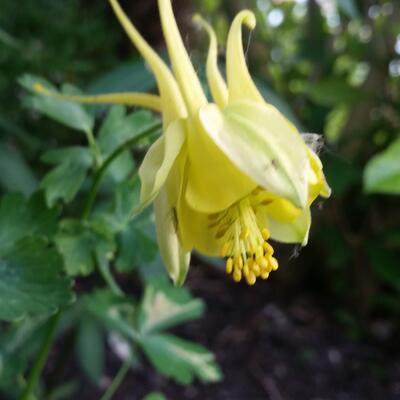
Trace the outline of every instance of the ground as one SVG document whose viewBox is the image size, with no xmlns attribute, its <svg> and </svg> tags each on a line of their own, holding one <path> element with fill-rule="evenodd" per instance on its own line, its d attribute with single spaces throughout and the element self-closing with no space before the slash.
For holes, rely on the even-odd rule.
<svg viewBox="0 0 400 400">
<path fill-rule="evenodd" d="M 229 281 L 209 267 L 193 267 L 187 284 L 195 295 L 204 299 L 207 305 L 206 315 L 200 320 L 186 324 L 176 331 L 180 336 L 201 343 L 214 352 L 226 378 L 221 383 L 209 385 L 197 383 L 187 387 L 181 387 L 160 376 L 146 363 L 135 372 L 129 374 L 115 397 L 116 400 L 140 400 L 148 391 L 156 390 L 165 394 L 169 400 L 351 400 L 391 400 L 400 399 L 400 345 L 394 337 L 394 322 L 383 318 L 369 319 L 365 332 L 356 341 L 328 310 L 319 306 L 320 300 L 312 297 L 306 292 L 287 295 L 280 292 L 272 280 L 258 283 L 252 288 Z M 87 384 L 79 399 L 97 399 L 102 392 Z M 111 377 L 118 368 L 118 361 L 114 360 L 115 369 L 109 371 Z"/>
</svg>

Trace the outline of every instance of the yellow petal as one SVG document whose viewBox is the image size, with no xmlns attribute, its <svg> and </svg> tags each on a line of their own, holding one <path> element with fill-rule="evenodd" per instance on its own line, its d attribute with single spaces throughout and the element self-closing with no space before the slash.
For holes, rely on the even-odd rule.
<svg viewBox="0 0 400 400">
<path fill-rule="evenodd" d="M 208 102 L 203 91 L 199 80 L 188 55 L 179 32 L 173 12 L 170 0 L 158 0 L 158 4 L 162 27 L 172 65 L 173 70 L 189 111 L 193 116 L 201 106 Z"/>
<path fill-rule="evenodd" d="M 251 192 L 257 185 L 254 181 L 236 167 L 234 164 L 214 142 L 211 138 L 211 135 L 204 131 L 204 126 L 197 124 L 195 127 L 192 121 L 192 126 L 189 130 L 188 141 L 188 154 L 189 160 L 188 183 L 186 191 L 186 199 L 189 205 L 196 211 L 207 213 L 214 213 L 225 209 L 237 201 Z M 210 123 L 213 129 L 219 130 L 222 119 L 218 118 Z"/>
<path fill-rule="evenodd" d="M 203 107 L 200 112 L 200 120 L 204 130 L 218 147 L 231 161 L 242 172 L 264 189 L 277 197 L 281 197 L 291 202 L 298 208 L 303 208 L 307 205 L 308 193 L 308 186 L 307 177 L 310 166 L 306 147 L 301 137 L 291 123 L 275 108 L 271 105 L 263 104 L 248 100 L 234 102 L 222 112 L 214 105 Z M 223 185 L 229 185 L 236 181 L 230 182 L 226 179 Z"/>
<path fill-rule="evenodd" d="M 161 100 L 159 96 L 143 93 L 128 92 L 126 93 L 116 93 L 97 95 L 69 95 L 52 92 L 39 83 L 33 84 L 33 90 L 38 93 L 58 99 L 82 103 L 95 104 L 121 104 L 129 106 L 138 106 L 148 108 L 160 112 L 161 110 Z"/>
<path fill-rule="evenodd" d="M 157 238 L 162 259 L 171 278 L 176 285 L 181 286 L 184 282 L 188 271 L 190 259 L 190 252 L 183 251 L 177 234 L 176 225 L 175 210 L 170 204 L 165 188 L 162 188 L 158 195 L 154 200 L 154 204 Z"/>
<path fill-rule="evenodd" d="M 315 152 L 308 148 L 308 153 L 310 160 L 311 169 L 316 177 L 315 181 L 311 182 L 310 189 L 309 198 L 309 202 L 311 202 L 319 195 L 326 198 L 330 197 L 331 193 L 331 189 L 326 181 L 322 168 L 323 168 L 322 164 L 319 158 Z"/>
<path fill-rule="evenodd" d="M 263 98 L 256 87 L 249 73 L 246 63 L 245 56 L 243 51 L 242 34 L 242 24 L 246 24 L 250 29 L 254 29 L 256 24 L 256 20 L 254 15 L 251 11 L 245 10 L 238 13 L 232 24 L 228 35 L 226 61 L 228 87 L 229 93 L 229 103 L 242 99 L 248 99 L 259 102 L 264 102 Z"/>
<path fill-rule="evenodd" d="M 280 222 L 288 222 L 292 221 L 296 218 L 301 214 L 302 210 L 293 206 L 290 202 L 284 199 L 276 199 L 266 206 L 266 210 L 271 217 Z"/>
<path fill-rule="evenodd" d="M 179 202 L 177 212 L 178 212 L 179 230 L 179 236 L 181 240 L 183 248 L 189 251 L 194 248 L 203 254 L 210 256 L 219 256 L 221 247 L 220 240 L 215 238 L 215 232 L 213 233 L 209 228 L 210 221 L 208 218 L 208 214 L 197 212 L 190 208 L 184 198 Z"/>
<path fill-rule="evenodd" d="M 160 93 L 162 103 L 163 115 L 163 119 L 165 126 L 168 126 L 171 121 L 178 118 L 185 118 L 187 115 L 187 111 L 178 87 L 176 82 L 171 72 L 157 53 L 152 49 L 135 28 L 121 8 L 117 0 L 109 0 L 114 11 L 118 19 L 134 45 L 138 50 L 150 66 L 155 76 Z"/>
<path fill-rule="evenodd" d="M 181 120 L 176 120 L 169 125 L 165 133 L 159 138 L 153 144 L 148 151 L 139 169 L 139 174 L 141 182 L 140 205 L 140 209 L 146 207 L 157 195 L 160 189 L 164 184 L 177 157 L 184 143 L 186 135 L 186 130 L 185 122 Z"/>
<path fill-rule="evenodd" d="M 270 232 L 272 239 L 284 243 L 298 243 L 304 246 L 307 244 L 308 240 L 309 231 L 311 223 L 311 215 L 310 210 L 308 207 L 301 211 L 300 215 L 291 222 L 281 222 L 275 219 L 271 216 L 268 217 L 268 228 Z"/>
<path fill-rule="evenodd" d="M 218 65 L 218 49 L 216 36 L 214 31 L 210 25 L 199 15 L 197 15 L 192 19 L 196 22 L 206 30 L 209 36 L 210 41 L 207 60 L 206 69 L 207 78 L 211 91 L 213 98 L 216 103 L 220 108 L 224 108 L 227 104 L 228 100 L 228 90 L 225 82 L 219 70 Z"/>
</svg>

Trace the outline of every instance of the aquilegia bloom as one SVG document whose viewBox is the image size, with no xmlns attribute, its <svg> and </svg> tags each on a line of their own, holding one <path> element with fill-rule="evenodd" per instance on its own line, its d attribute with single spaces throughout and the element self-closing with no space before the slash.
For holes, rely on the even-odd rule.
<svg viewBox="0 0 400 400">
<path fill-rule="evenodd" d="M 175 283 L 182 284 L 188 269 L 190 254 L 193 248 L 206 255 L 226 257 L 226 270 L 237 282 L 243 278 L 252 286 L 258 277 L 266 279 L 271 271 L 277 269 L 279 263 L 273 256 L 273 249 L 268 240 L 273 239 L 281 242 L 306 244 L 311 221 L 310 205 L 319 196 L 328 197 L 331 191 L 325 180 L 319 158 L 306 144 L 296 128 L 273 106 L 264 100 L 251 78 L 246 65 L 242 42 L 242 24 L 255 28 L 255 15 L 246 9 L 236 16 L 229 31 L 226 54 L 226 84 L 218 69 L 216 39 L 212 28 L 198 16 L 194 18 L 209 34 L 210 44 L 207 62 L 207 77 L 214 102 L 208 101 L 187 53 L 175 21 L 170 0 L 158 0 L 162 26 L 172 67 L 172 71 L 146 42 L 126 16 L 116 0 L 109 0 L 115 13 L 134 45 L 148 63 L 157 81 L 160 97 L 138 93 L 108 95 L 96 97 L 74 97 L 77 101 L 112 102 L 149 107 L 162 113 L 164 133 L 150 148 L 139 170 L 141 182 L 141 209 L 154 201 L 158 240 L 162 257 L 169 273 Z"/>
</svg>

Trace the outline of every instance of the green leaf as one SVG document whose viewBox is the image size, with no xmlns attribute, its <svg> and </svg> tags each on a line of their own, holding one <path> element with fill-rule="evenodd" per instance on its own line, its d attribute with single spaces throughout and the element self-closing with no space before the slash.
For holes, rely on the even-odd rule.
<svg viewBox="0 0 400 400">
<path fill-rule="evenodd" d="M 332 110 L 327 116 L 324 130 L 325 136 L 328 142 L 332 143 L 336 143 L 341 137 L 342 132 L 348 121 L 350 113 L 350 108 L 346 105 L 339 105 Z"/>
<path fill-rule="evenodd" d="M 136 136 L 149 126 L 154 124 L 155 118 L 150 112 L 144 111 L 135 112 L 127 115 L 124 107 L 120 106 L 113 106 L 110 110 L 100 129 L 98 137 L 98 141 L 101 152 L 105 158 L 119 146 Z M 107 171 L 107 175 L 117 182 L 124 180 L 132 171 L 135 166 L 135 164 L 129 150 L 127 150 L 120 155 L 109 167 Z"/>
<path fill-rule="evenodd" d="M 352 19 L 359 18 L 360 14 L 356 3 L 354 0 L 337 0 L 337 4 L 339 9 L 349 18 Z"/>
<path fill-rule="evenodd" d="M 387 149 L 371 158 L 367 164 L 364 171 L 364 190 L 369 193 L 400 194 L 400 139 L 396 139 Z"/>
<path fill-rule="evenodd" d="M 298 89 L 302 92 L 309 96 L 315 103 L 328 106 L 335 106 L 339 103 L 351 104 L 362 100 L 365 95 L 361 89 L 353 87 L 346 83 L 344 79 L 336 78 L 329 78 L 316 83 L 305 83 L 303 87 Z"/>
<path fill-rule="evenodd" d="M 216 364 L 214 355 L 201 346 L 176 337 L 168 334 L 152 334 L 143 338 L 141 342 L 144 351 L 154 366 L 164 375 L 172 378 L 181 384 L 187 385 L 192 383 L 195 377 L 199 378 L 203 382 L 216 382 L 222 379 L 222 374 L 217 364 Z"/>
<path fill-rule="evenodd" d="M 105 354 L 104 339 L 101 330 L 101 328 L 97 322 L 90 318 L 85 318 L 80 322 L 78 333 L 76 346 L 79 361 L 82 368 L 85 373 L 93 383 L 98 384 L 101 378 L 104 374 L 105 366 Z"/>
<path fill-rule="evenodd" d="M 98 226 L 94 226 L 77 220 L 64 220 L 61 224 L 61 228 L 55 239 L 56 244 L 58 249 L 63 256 L 64 260 L 65 268 L 68 274 L 72 276 L 81 275 L 88 275 L 93 271 L 97 262 L 101 258 L 111 259 L 115 250 L 115 246 L 112 238 L 106 235 L 106 232 L 100 230 Z"/>
<path fill-rule="evenodd" d="M 0 255 L 6 251 L 16 242 L 26 236 L 33 235 L 40 235 L 46 237 L 50 237 L 56 232 L 57 226 L 57 218 L 58 212 L 56 208 L 48 209 L 44 201 L 42 193 L 38 192 L 27 201 L 22 194 L 8 194 L 1 198 L 0 203 Z"/>
<path fill-rule="evenodd" d="M 138 266 L 147 264 L 155 259 L 158 251 L 158 247 L 153 237 L 152 237 L 146 233 L 142 226 L 139 225 L 138 227 L 134 220 L 125 230 L 120 233 L 118 237 L 119 247 L 118 258 L 117 256 L 116 265 L 117 269 L 122 272 L 128 272 Z"/>
<path fill-rule="evenodd" d="M 140 307 L 138 319 L 140 332 L 145 337 L 150 333 L 159 330 L 163 330 L 177 325 L 184 322 L 196 319 L 202 316 L 204 312 L 204 304 L 202 300 L 198 299 L 193 299 L 187 291 L 181 288 L 170 287 L 166 287 L 161 290 L 151 285 L 146 287 L 144 296 Z"/>
<path fill-rule="evenodd" d="M 19 378 L 24 374 L 29 361 L 38 350 L 43 339 L 43 333 L 46 326 L 45 321 L 48 320 L 48 316 L 43 316 L 39 317 L 28 317 L 10 324 L 3 324 L 0 337 L 0 392 L 7 398 L 18 398 L 18 386 Z"/>
<path fill-rule="evenodd" d="M 93 162 L 93 158 L 90 150 L 84 147 L 71 147 L 54 150 L 45 153 L 42 157 L 43 162 L 58 165 L 44 177 L 40 185 L 45 191 L 47 204 L 51 206 L 55 204 L 57 200 L 61 199 L 68 203 L 73 200 L 85 180 L 87 173 Z"/>
<path fill-rule="evenodd" d="M 47 241 L 37 238 L 27 238 L 20 241 L 3 254 L 0 260 L 0 320 L 12 321 L 23 317 L 53 313 L 60 307 L 67 305 L 74 299 L 71 290 L 71 281 L 62 275 L 62 259 L 55 249 L 49 248 Z"/>
<path fill-rule="evenodd" d="M 153 125 L 156 119 L 149 111 L 137 111 L 126 115 L 126 109 L 122 106 L 112 106 L 99 131 L 98 138 L 99 146 L 103 154 L 108 155 L 119 146 L 129 140 L 135 137 L 144 130 Z"/>
<path fill-rule="evenodd" d="M 100 212 L 95 215 L 95 219 L 98 219 L 108 226 L 115 234 L 126 229 L 132 220 L 133 211 L 139 203 L 139 199 L 140 183 L 138 178 L 129 181 L 125 181 L 116 186 L 111 204 L 107 210 Z M 141 222 L 145 216 L 146 218 L 146 213 L 142 213 L 138 218 Z"/>
<path fill-rule="evenodd" d="M 162 393 L 158 392 L 152 392 L 148 394 L 142 399 L 145 400 L 167 400 L 167 399 Z"/>
<path fill-rule="evenodd" d="M 40 83 L 47 88 L 54 92 L 59 93 L 48 82 L 41 78 L 30 75 L 25 75 L 18 81 L 22 86 L 33 93 L 33 96 L 28 96 L 25 100 L 25 104 L 29 107 L 57 121 L 62 124 L 79 131 L 88 132 L 92 130 L 94 123 L 94 119 L 86 110 L 83 105 L 69 101 L 59 99 L 52 96 L 49 96 L 36 93 L 33 89 L 33 85 L 36 83 Z"/>
<path fill-rule="evenodd" d="M 371 242 L 367 247 L 369 259 L 371 263 L 373 270 L 378 278 L 384 283 L 400 292 L 400 273 L 399 256 L 398 252 L 392 252 L 382 246 L 377 245 Z"/>
<path fill-rule="evenodd" d="M 132 220 L 132 213 L 139 203 L 139 197 L 140 183 L 138 178 L 132 180 L 123 182 L 116 187 L 114 198 L 112 204 L 108 210 L 97 213 L 94 218 L 101 224 L 105 225 L 113 232 L 117 234 L 118 248 L 118 253 L 115 265 L 119 271 L 128 272 L 140 265 L 146 264 L 154 260 L 158 250 L 155 238 L 153 215 L 150 208 Z"/>
<path fill-rule="evenodd" d="M 140 335 L 140 344 L 154 366 L 165 376 L 171 377 L 181 384 L 190 384 L 196 376 L 203 382 L 214 382 L 221 379 L 221 373 L 214 359 L 213 355 L 201 346 L 158 331 L 166 329 L 199 317 L 204 313 L 204 303 L 200 300 L 191 298 L 190 294 L 185 290 L 168 286 L 158 288 L 148 285 L 139 309 L 138 320 L 138 327 Z"/>
<path fill-rule="evenodd" d="M 155 87 L 155 79 L 142 60 L 136 59 L 132 60 L 120 65 L 114 69 L 97 79 L 89 88 L 89 93 L 100 93 L 115 92 L 134 91 L 145 92 Z"/>
<path fill-rule="evenodd" d="M 82 302 L 88 312 L 100 320 L 110 329 L 117 332 L 135 343 L 138 340 L 139 336 L 138 332 L 134 325 L 134 315 L 135 309 L 134 305 L 130 299 L 118 296 L 108 289 L 102 289 L 83 296 Z"/>
<path fill-rule="evenodd" d="M 83 303 L 88 311 L 102 321 L 109 328 L 119 333 L 134 344 L 140 346 L 153 364 L 163 375 L 174 378 L 178 383 L 187 384 L 197 377 L 204 382 L 214 382 L 221 379 L 221 373 L 215 361 L 214 356 L 203 347 L 167 334 L 158 331 L 198 317 L 203 314 L 203 303 L 199 300 L 193 300 L 187 291 L 179 288 L 148 286 L 139 308 L 135 306 L 129 299 L 116 296 L 109 290 L 102 290 L 83 297 Z"/>
<path fill-rule="evenodd" d="M 362 171 L 353 163 L 343 158 L 336 155 L 324 154 L 322 161 L 323 162 L 326 178 L 332 190 L 336 197 L 342 197 L 353 187 L 361 183 Z"/>
<path fill-rule="evenodd" d="M 18 150 L 12 146 L 8 146 L 5 142 L 0 142 L 0 185 L 8 191 L 20 192 L 28 196 L 36 189 L 37 185 L 36 177 Z"/>
</svg>

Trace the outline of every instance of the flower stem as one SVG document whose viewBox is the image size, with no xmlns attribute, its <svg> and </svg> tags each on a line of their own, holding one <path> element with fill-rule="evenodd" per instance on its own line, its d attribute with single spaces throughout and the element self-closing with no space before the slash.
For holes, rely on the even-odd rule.
<svg viewBox="0 0 400 400">
<path fill-rule="evenodd" d="M 81 219 L 83 220 L 87 219 L 94 203 L 103 175 L 109 166 L 119 155 L 144 138 L 154 133 L 162 127 L 161 122 L 156 122 L 141 132 L 133 138 L 125 142 L 115 149 L 104 161 L 98 169 L 96 173 L 89 193 L 86 199 Z M 34 398 L 32 393 L 35 387 L 43 369 L 55 335 L 56 329 L 62 313 L 61 309 L 60 311 L 50 318 L 45 336 L 38 356 L 35 361 L 30 373 L 22 394 L 19 400 L 31 400 Z M 110 400 L 121 383 L 129 369 L 130 359 L 128 359 L 122 366 L 104 395 L 100 400 Z M 117 294 L 120 290 L 110 279 L 106 270 L 101 270 L 103 276 Z M 97 149 L 93 142 L 94 140 L 93 136 L 90 132 L 88 136 L 91 147 L 97 151 Z"/>
<path fill-rule="evenodd" d="M 102 179 L 105 172 L 110 164 L 121 154 L 135 144 L 144 138 L 152 134 L 161 128 L 161 122 L 156 122 L 131 139 L 125 142 L 118 147 L 106 158 L 97 171 L 94 177 L 93 182 L 85 203 L 83 212 L 82 217 L 83 220 L 87 219 L 90 213 Z"/>
<path fill-rule="evenodd" d="M 124 362 L 118 371 L 113 380 L 109 386 L 106 391 L 100 399 L 101 400 L 111 400 L 121 384 L 129 370 L 131 362 L 131 358 L 129 356 Z"/>
<path fill-rule="evenodd" d="M 57 326 L 61 315 L 61 310 L 54 315 L 50 319 L 48 324 L 46 334 L 43 341 L 39 354 L 30 372 L 26 385 L 20 398 L 20 400 L 32 400 L 32 392 L 36 385 L 46 361 L 49 352 L 54 338 Z"/>
</svg>

